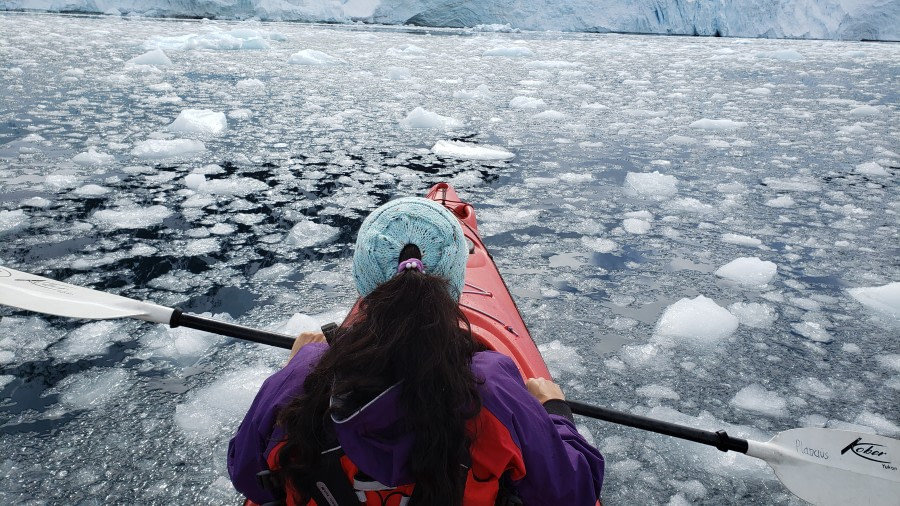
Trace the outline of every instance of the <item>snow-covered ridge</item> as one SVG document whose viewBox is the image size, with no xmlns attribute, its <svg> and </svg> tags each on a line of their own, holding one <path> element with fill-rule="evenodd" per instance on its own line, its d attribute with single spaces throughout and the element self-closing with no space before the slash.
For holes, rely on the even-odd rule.
<svg viewBox="0 0 900 506">
<path fill-rule="evenodd" d="M 75 12 L 158 17 L 193 17 L 197 18 L 283 20 L 319 22 L 361 22 L 389 24 L 408 24 L 436 27 L 486 27 L 490 30 L 545 30 L 695 35 L 712 36 L 900 41 L 900 2 L 893 0 L 533 0 L 526 2 L 515 0 L 161 0 L 0 0 L 0 10 L 32 10 L 58 12 Z"/>
</svg>

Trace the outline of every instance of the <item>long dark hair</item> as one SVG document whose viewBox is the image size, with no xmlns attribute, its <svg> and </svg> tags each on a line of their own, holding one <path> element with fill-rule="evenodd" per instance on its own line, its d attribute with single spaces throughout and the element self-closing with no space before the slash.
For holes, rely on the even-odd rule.
<svg viewBox="0 0 900 506">
<path fill-rule="evenodd" d="M 467 320 L 452 296 L 446 279 L 409 269 L 382 284 L 361 300 L 356 314 L 338 330 L 331 345 L 304 382 L 305 393 L 285 407 L 278 419 L 286 434 L 286 443 L 278 454 L 279 467 L 305 502 L 310 499 L 304 480 L 318 465 L 332 415 L 344 418 L 392 385 L 401 382 L 401 406 L 408 429 L 416 436 L 409 463 L 416 485 L 416 494 L 421 504 L 457 506 L 462 503 L 465 480 L 461 478 L 460 464 L 465 461 L 474 436 L 467 431 L 466 422 L 477 414 L 481 407 L 476 378 L 470 367 L 473 355 L 479 349 Z M 418 248 L 408 244 L 398 260 L 421 257 Z M 331 396 L 349 401 L 330 406 Z"/>
</svg>

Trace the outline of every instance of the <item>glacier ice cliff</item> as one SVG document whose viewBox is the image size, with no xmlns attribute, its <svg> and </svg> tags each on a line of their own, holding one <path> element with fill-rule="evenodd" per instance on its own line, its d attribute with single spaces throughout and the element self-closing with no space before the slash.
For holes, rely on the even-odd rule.
<svg viewBox="0 0 900 506">
<path fill-rule="evenodd" d="M 0 10 L 28 10 L 193 18 L 284 20 L 319 22 L 354 22 L 416 25 L 434 27 L 473 27 L 481 25 L 507 25 L 514 29 L 694 35 L 712 36 L 900 41 L 900 0 L 0 0 Z"/>
</svg>

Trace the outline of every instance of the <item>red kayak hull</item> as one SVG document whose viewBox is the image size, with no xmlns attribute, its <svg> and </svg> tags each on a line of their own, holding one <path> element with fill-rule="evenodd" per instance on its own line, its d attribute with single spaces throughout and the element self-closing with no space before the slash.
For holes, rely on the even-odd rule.
<svg viewBox="0 0 900 506">
<path fill-rule="evenodd" d="M 470 253 L 466 268 L 465 285 L 460 301 L 460 306 L 470 322 L 475 337 L 489 348 L 513 358 L 525 379 L 533 377 L 552 379 L 545 363 L 530 334 L 508 289 L 479 234 L 474 207 L 461 200 L 452 186 L 447 183 L 439 183 L 430 189 L 426 197 L 443 205 L 458 218 L 470 245 Z"/>
</svg>

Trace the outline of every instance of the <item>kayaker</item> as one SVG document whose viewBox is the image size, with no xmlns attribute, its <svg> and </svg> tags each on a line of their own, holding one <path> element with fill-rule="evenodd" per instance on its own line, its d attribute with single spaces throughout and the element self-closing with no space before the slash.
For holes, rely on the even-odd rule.
<svg viewBox="0 0 900 506">
<path fill-rule="evenodd" d="M 383 205 L 368 216 L 359 230 L 352 269 L 361 300 L 327 345 L 319 334 L 300 335 L 289 363 L 265 381 L 229 446 L 228 469 L 235 488 L 256 504 L 285 499 L 287 504 L 355 504 L 414 505 L 594 505 L 599 499 L 604 469 L 604 458 L 577 431 L 560 387 L 546 379 L 524 381 L 511 358 L 483 348 L 473 337 L 458 303 L 463 287 L 468 248 L 460 224 L 453 214 L 435 201 L 419 198 L 401 198 Z"/>
</svg>

